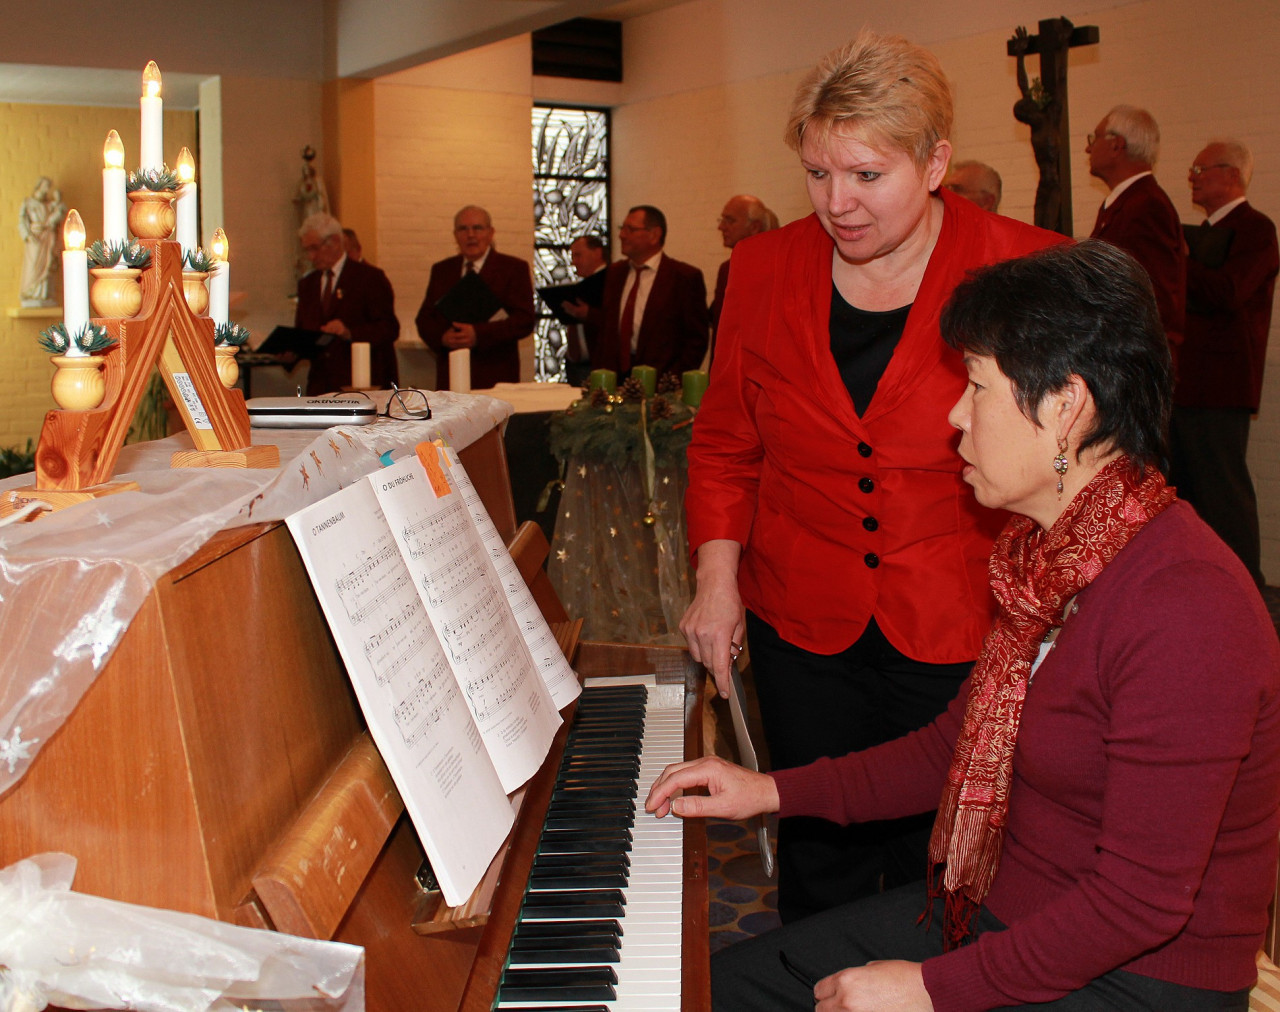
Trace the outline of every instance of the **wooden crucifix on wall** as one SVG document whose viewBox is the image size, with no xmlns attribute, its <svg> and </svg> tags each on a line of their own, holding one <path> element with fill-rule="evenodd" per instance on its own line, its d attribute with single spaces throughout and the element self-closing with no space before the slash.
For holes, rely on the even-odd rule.
<svg viewBox="0 0 1280 1012">
<path fill-rule="evenodd" d="M 1097 26 L 1074 27 L 1068 19 L 1062 17 L 1038 22 L 1038 35 L 1029 35 L 1025 27 L 1018 27 L 1007 45 L 1008 55 L 1016 57 L 1018 83 L 1022 96 L 1014 106 L 1015 118 L 1031 127 L 1032 145 L 1039 172 L 1034 221 L 1037 226 L 1069 235 L 1073 235 L 1067 77 L 1069 48 L 1098 43 L 1100 36 Z M 1025 67 L 1025 56 L 1033 53 L 1040 55 L 1040 77 L 1029 84 Z"/>
</svg>

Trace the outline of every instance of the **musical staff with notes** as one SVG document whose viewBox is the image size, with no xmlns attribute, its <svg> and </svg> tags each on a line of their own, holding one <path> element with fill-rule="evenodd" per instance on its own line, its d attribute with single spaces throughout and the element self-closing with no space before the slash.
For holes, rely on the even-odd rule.
<svg viewBox="0 0 1280 1012">
<path fill-rule="evenodd" d="M 287 521 L 335 639 L 374 740 L 400 793 L 449 904 L 462 903 L 473 890 L 514 822 L 503 780 L 484 749 L 465 689 L 439 636 L 381 509 L 370 478 L 350 486 L 292 516 Z"/>
<path fill-rule="evenodd" d="M 455 675 L 501 781 L 508 792 L 516 789 L 538 770 L 560 721 L 557 709 L 522 633 L 495 566 L 460 489 L 464 470 L 454 457 L 446 472 L 453 487 L 438 497 L 427 482 L 421 462 L 415 457 L 404 459 L 372 477 L 373 489 Z"/>
</svg>

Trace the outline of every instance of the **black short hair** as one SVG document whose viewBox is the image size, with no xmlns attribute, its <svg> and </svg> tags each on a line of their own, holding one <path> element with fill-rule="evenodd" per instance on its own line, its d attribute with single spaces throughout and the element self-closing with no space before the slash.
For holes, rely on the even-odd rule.
<svg viewBox="0 0 1280 1012">
<path fill-rule="evenodd" d="M 587 234 L 582 236 L 578 237 L 589 248 L 603 251 L 607 260 L 609 253 L 609 243 L 607 238 L 596 234 Z"/>
<path fill-rule="evenodd" d="M 1037 410 L 1046 395 L 1063 387 L 1074 373 L 1084 379 L 1097 409 L 1093 427 L 1080 443 L 1079 450 L 1092 445 L 1114 447 L 1129 455 L 1140 470 L 1153 465 L 1167 472 L 1167 439 L 1172 393 L 1172 360 L 1148 274 L 1131 256 L 1100 239 L 1058 246 L 973 271 L 954 291 L 941 316 L 942 336 L 949 346 L 994 358 L 1002 373 L 1011 380 L 1019 408 L 1038 425 Z"/>
<path fill-rule="evenodd" d="M 665 239 L 667 231 L 667 223 L 664 213 L 659 209 L 650 205 L 638 205 L 629 209 L 629 214 L 638 211 L 643 212 L 645 219 L 645 228 L 658 228 L 660 232 L 659 246 L 665 245 Z"/>
</svg>

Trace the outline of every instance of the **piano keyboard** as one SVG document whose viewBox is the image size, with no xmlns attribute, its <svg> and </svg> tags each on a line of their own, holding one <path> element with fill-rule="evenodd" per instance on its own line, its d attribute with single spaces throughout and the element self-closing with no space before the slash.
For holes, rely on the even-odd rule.
<svg viewBox="0 0 1280 1012">
<path fill-rule="evenodd" d="M 660 821 L 642 810 L 652 782 L 667 764 L 684 758 L 683 695 L 641 685 L 588 684 L 582 694 L 563 758 L 495 1007 L 511 1012 L 560 1009 L 581 1012 L 676 1010 L 681 1000 L 682 867 L 683 824 L 671 816 Z"/>
</svg>

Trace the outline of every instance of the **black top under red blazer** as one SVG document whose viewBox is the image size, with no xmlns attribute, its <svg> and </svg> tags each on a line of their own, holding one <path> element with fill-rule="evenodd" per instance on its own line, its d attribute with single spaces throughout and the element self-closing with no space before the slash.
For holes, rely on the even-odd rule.
<svg viewBox="0 0 1280 1012">
<path fill-rule="evenodd" d="M 298 281 L 294 326 L 315 331 L 334 319 L 340 320 L 352 334 L 351 341 L 370 343 L 370 379 L 374 388 L 385 389 L 398 380 L 395 346 L 400 327 L 394 311 L 394 292 L 383 270 L 364 262 L 347 259 L 337 278 L 330 313 L 324 313 L 321 298 L 323 271 L 314 270 Z M 349 342 L 335 338 L 328 346 L 320 350 L 311 363 L 306 392 L 310 396 L 338 390 L 351 384 L 351 352 Z"/>
<path fill-rule="evenodd" d="M 518 382 L 520 377 L 519 340 L 533 332 L 535 321 L 531 268 L 526 261 L 491 249 L 479 275 L 497 297 L 506 313 L 506 319 L 475 323 L 476 343 L 470 354 L 471 384 L 472 389 L 487 389 L 500 382 Z M 436 308 L 437 304 L 462 278 L 463 256 L 457 255 L 435 263 L 432 267 L 424 299 L 415 321 L 420 338 L 436 353 L 437 371 L 436 384 L 438 389 L 449 389 L 448 348 L 443 345 L 442 336 L 453 324 Z"/>
<path fill-rule="evenodd" d="M 1130 185 L 1110 207 L 1100 207 L 1091 237 L 1102 239 L 1126 251 L 1140 263 L 1150 276 L 1164 328 L 1172 348 L 1176 349 L 1182 342 L 1185 325 L 1186 295 L 1186 258 L 1184 254 L 1181 222 L 1173 204 L 1153 176 L 1147 175 Z"/>
<path fill-rule="evenodd" d="M 654 367 L 660 375 L 700 368 L 708 346 L 708 316 L 705 283 L 702 273 L 697 267 L 674 259 L 664 254 L 660 261 L 639 327 L 636 350 L 631 356 L 631 365 L 643 364 Z M 588 317 L 592 321 L 599 320 L 599 339 L 591 353 L 592 367 L 621 371 L 621 350 L 618 327 L 622 306 L 622 294 L 631 266 L 626 259 L 610 264 L 607 273 L 603 308 L 599 317 Z"/>
<path fill-rule="evenodd" d="M 1246 408 L 1258 411 L 1275 288 L 1280 259 L 1274 222 L 1245 202 L 1236 207 L 1211 229 L 1232 232 L 1225 263 L 1215 268 L 1188 259 L 1186 332 L 1178 363 L 1175 404 L 1188 407 L 1215 408 Z"/>
</svg>

